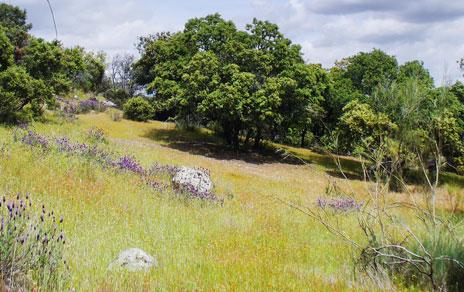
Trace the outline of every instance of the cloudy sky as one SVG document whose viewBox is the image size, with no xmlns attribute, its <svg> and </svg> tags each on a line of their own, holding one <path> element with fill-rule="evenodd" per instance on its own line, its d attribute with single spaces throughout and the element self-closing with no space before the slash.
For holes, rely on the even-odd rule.
<svg viewBox="0 0 464 292">
<path fill-rule="evenodd" d="M 50 0 L 54 8 L 60 39 L 68 46 L 79 44 L 91 50 L 105 50 L 110 56 L 120 52 L 135 52 L 134 45 L 138 36 L 167 30 L 172 31 L 180 30 L 188 18 L 204 16 L 211 13 L 219 12 L 223 17 L 234 21 L 241 29 L 254 17 L 277 23 L 283 32 L 295 42 L 302 45 L 305 59 L 309 62 L 322 64 L 326 67 L 332 66 L 335 60 L 374 48 L 379 48 L 397 57 L 400 62 L 415 59 L 423 60 L 439 85 L 445 80 L 463 79 L 455 61 L 464 56 L 464 0 L 209 0 L 124 0 Z M 21 6 L 26 9 L 35 35 L 48 39 L 54 39 L 53 25 L 46 0 L 7 0 L 2 2 Z"/>
</svg>

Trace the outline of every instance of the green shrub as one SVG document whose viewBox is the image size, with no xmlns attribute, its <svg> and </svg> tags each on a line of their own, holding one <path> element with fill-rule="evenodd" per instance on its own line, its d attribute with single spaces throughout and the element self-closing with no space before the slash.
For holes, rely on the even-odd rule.
<svg viewBox="0 0 464 292">
<path fill-rule="evenodd" d="M 148 101 L 142 97 L 135 97 L 128 100 L 123 106 L 124 116 L 129 119 L 137 121 L 146 121 L 152 117 L 154 113 L 154 109 Z"/>
<path fill-rule="evenodd" d="M 22 67 L 16 66 L 12 66 L 0 73 L 0 121 L 7 122 L 16 121 L 21 112 L 24 110 L 27 105 L 30 105 L 33 114 L 38 116 L 42 114 L 43 105 L 47 102 L 51 101 L 52 97 L 51 91 L 46 87 L 43 81 L 32 78 Z"/>
<path fill-rule="evenodd" d="M 0 28 L 0 71 L 6 70 L 6 68 L 13 64 L 14 60 L 13 58 L 14 48 L 11 43 L 10 43 L 8 38 L 1 27 Z"/>
</svg>

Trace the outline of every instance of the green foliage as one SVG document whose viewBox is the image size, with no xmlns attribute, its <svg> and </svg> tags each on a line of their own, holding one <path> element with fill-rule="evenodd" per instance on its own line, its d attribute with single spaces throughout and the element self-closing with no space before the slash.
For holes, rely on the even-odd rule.
<svg viewBox="0 0 464 292">
<path fill-rule="evenodd" d="M 346 59 L 346 63 L 344 67 L 345 74 L 344 75 L 352 81 L 354 88 L 365 94 L 371 94 L 378 85 L 383 85 L 393 81 L 397 78 L 398 70 L 398 64 L 396 58 L 393 56 L 388 55 L 379 49 L 375 49 L 368 53 L 362 52 Z"/>
<path fill-rule="evenodd" d="M 23 10 L 16 6 L 9 5 L 5 3 L 0 3 L 0 26 L 6 30 L 6 35 L 10 40 L 12 44 L 18 48 L 25 46 L 25 43 L 28 37 L 28 32 L 32 27 L 32 25 L 27 23 L 27 15 L 25 10 Z"/>
<path fill-rule="evenodd" d="M 106 67 L 105 62 L 106 56 L 104 52 L 95 53 L 89 52 L 83 52 L 83 61 L 84 65 L 83 67 L 83 71 L 77 73 L 77 86 L 83 89 L 84 91 L 101 92 L 103 85 Z"/>
<path fill-rule="evenodd" d="M 64 93 L 70 90 L 72 82 L 68 77 L 71 75 L 73 70 L 78 70 L 77 67 L 81 66 L 79 60 L 75 60 L 72 55 L 76 51 L 69 50 L 66 55 L 60 43 L 56 41 L 52 42 L 48 42 L 42 39 L 32 38 L 28 46 L 24 50 L 24 55 L 21 61 L 21 65 L 25 67 L 30 75 L 35 78 L 43 80 L 55 93 Z"/>
<path fill-rule="evenodd" d="M 330 79 L 332 83 L 331 91 L 329 95 L 325 100 L 323 104 L 324 109 L 326 110 L 327 114 L 324 120 L 325 125 L 331 129 L 335 128 L 336 124 L 343 113 L 343 108 L 351 101 L 355 99 L 360 99 L 364 96 L 359 90 L 355 89 L 351 80 L 351 79 L 345 77 L 344 70 L 340 66 L 336 66 L 330 69 L 329 74 Z"/>
<path fill-rule="evenodd" d="M 14 121 L 19 113 L 24 109 L 26 105 L 30 105 L 32 112 L 36 115 L 40 115 L 46 102 L 50 101 L 52 97 L 51 93 L 42 80 L 38 80 L 31 77 L 22 67 L 16 66 L 12 66 L 0 73 L 0 121 Z"/>
<path fill-rule="evenodd" d="M 370 106 L 355 99 L 346 105 L 343 110 L 344 112 L 340 119 L 340 124 L 338 130 L 341 142 L 340 145 L 344 151 L 353 151 L 359 153 L 364 153 L 368 150 L 372 149 L 379 148 L 389 136 L 397 130 L 397 125 L 392 122 L 386 114 L 375 112 Z"/>
<path fill-rule="evenodd" d="M 397 79 L 399 83 L 404 82 L 409 79 L 414 78 L 420 82 L 424 86 L 428 88 L 432 88 L 434 83 L 433 79 L 430 75 L 429 71 L 424 67 L 424 62 L 417 60 L 409 61 L 399 67 L 399 70 Z"/>
<path fill-rule="evenodd" d="M 310 132 L 318 134 L 323 133 L 317 128 L 323 128 L 320 122 L 327 112 L 323 107 L 324 102 L 330 96 L 332 89 L 332 84 L 329 76 L 325 70 L 319 65 L 307 65 L 298 63 L 284 71 L 280 76 L 288 78 L 286 84 L 284 98 L 280 110 L 285 118 L 282 124 L 283 127 L 282 132 L 290 128 L 296 131 L 300 139 L 299 144 L 301 147 L 305 146 L 306 135 Z"/>
<path fill-rule="evenodd" d="M 137 121 L 146 121 L 154 116 L 154 111 L 152 106 L 147 100 L 142 97 L 135 97 L 128 100 L 123 106 L 124 116 L 129 119 Z"/>
<path fill-rule="evenodd" d="M 14 52 L 14 48 L 10 42 L 8 38 L 2 28 L 0 26 L 0 71 L 2 71 L 13 64 L 14 62 L 13 54 Z"/>
<path fill-rule="evenodd" d="M 455 95 L 462 104 L 464 104 L 464 84 L 460 81 L 456 81 L 450 89 L 450 92 Z"/>
</svg>

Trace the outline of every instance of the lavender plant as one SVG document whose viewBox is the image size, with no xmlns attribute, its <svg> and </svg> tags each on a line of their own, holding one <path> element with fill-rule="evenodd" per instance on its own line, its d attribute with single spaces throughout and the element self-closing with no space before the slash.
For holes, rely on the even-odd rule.
<svg viewBox="0 0 464 292">
<path fill-rule="evenodd" d="M 216 202 L 223 203 L 223 200 L 218 198 L 214 193 L 207 191 L 208 192 L 202 191 L 200 191 L 196 186 L 189 184 L 185 184 L 179 189 L 176 190 L 184 194 L 188 197 L 196 199 L 206 200 Z"/>
<path fill-rule="evenodd" d="M 18 194 L 13 198 L 5 194 L 0 200 L 0 276 L 3 283 L 8 289 L 19 290 L 31 290 L 37 288 L 42 288 L 50 290 L 62 288 L 67 279 L 67 266 L 63 254 L 66 238 L 62 229 L 63 217 L 58 217 L 53 210 L 49 210 L 44 206 L 36 213 L 29 194 Z"/>
<path fill-rule="evenodd" d="M 171 176 L 176 175 L 174 174 L 178 171 L 178 167 L 177 166 L 167 165 L 163 165 L 158 163 L 155 163 L 149 168 L 148 173 L 150 175 L 160 175 L 167 174 Z"/>
<path fill-rule="evenodd" d="M 316 202 L 318 207 L 323 209 L 328 208 L 330 208 L 335 211 L 345 212 L 352 211 L 359 211 L 362 207 L 364 203 L 362 202 L 357 202 L 352 198 L 347 197 L 328 199 L 319 197 Z"/>
<path fill-rule="evenodd" d="M 145 170 L 143 168 L 133 157 L 129 156 L 123 156 L 119 158 L 120 159 L 116 162 L 116 166 L 120 169 L 129 171 L 143 176 L 145 174 Z"/>
<path fill-rule="evenodd" d="M 41 147 L 43 149 L 48 149 L 50 145 L 49 146 L 50 142 L 48 138 L 35 132 L 31 130 L 28 130 L 26 135 L 25 135 L 21 138 L 21 142 L 28 145 L 33 146 Z"/>
<path fill-rule="evenodd" d="M 78 110 L 81 113 L 86 113 L 93 110 L 101 112 L 106 110 L 106 106 L 100 102 L 95 98 L 89 98 L 91 99 L 84 100 L 80 102 L 79 101 Z"/>
<path fill-rule="evenodd" d="M 105 133 L 102 128 L 92 127 L 87 132 L 87 138 L 93 143 L 106 143 L 108 142 L 106 138 Z"/>
</svg>

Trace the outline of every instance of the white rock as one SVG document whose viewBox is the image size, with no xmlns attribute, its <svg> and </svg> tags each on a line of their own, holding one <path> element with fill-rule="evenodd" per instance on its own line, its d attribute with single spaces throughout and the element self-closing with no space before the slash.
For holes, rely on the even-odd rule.
<svg viewBox="0 0 464 292">
<path fill-rule="evenodd" d="M 151 256 L 142 250 L 137 248 L 133 248 L 122 251 L 117 258 L 111 263 L 108 268 L 111 269 L 118 268 L 122 268 L 126 269 L 130 271 L 147 271 L 151 268 L 157 266 L 157 262 L 155 258 Z"/>
<path fill-rule="evenodd" d="M 108 107 L 116 107 L 118 106 L 114 103 L 110 101 L 107 100 L 103 102 L 104 105 Z"/>
<path fill-rule="evenodd" d="M 198 192 L 205 193 L 210 192 L 213 188 L 213 184 L 211 180 L 210 175 L 205 171 L 198 169 L 190 168 L 186 167 L 182 167 L 178 169 L 173 178 L 173 183 L 177 188 L 181 188 L 189 185 L 194 187 Z"/>
</svg>

